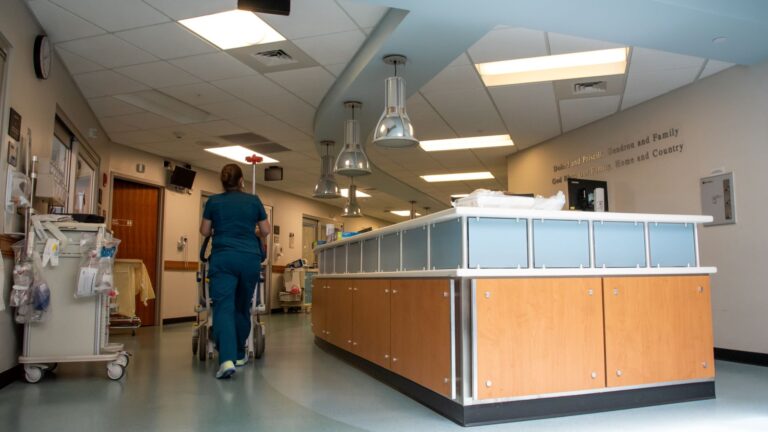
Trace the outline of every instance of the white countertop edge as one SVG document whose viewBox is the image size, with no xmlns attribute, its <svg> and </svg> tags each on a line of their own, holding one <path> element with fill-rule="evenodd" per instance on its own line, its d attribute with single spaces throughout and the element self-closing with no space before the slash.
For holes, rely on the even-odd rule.
<svg viewBox="0 0 768 432">
<path fill-rule="evenodd" d="M 717 267 L 680 267 L 678 268 L 616 268 L 556 269 L 470 269 L 407 271 L 364 273 L 322 274 L 315 276 L 321 278 L 432 278 L 443 277 L 483 278 L 514 277 L 578 277 L 601 276 L 640 276 L 709 275 L 717 273 Z"/>
<path fill-rule="evenodd" d="M 635 213 L 591 212 L 564 210 L 566 211 L 553 211 L 514 209 L 484 208 L 472 207 L 456 207 L 391 225 L 365 233 L 317 246 L 314 251 L 321 250 L 352 242 L 360 241 L 384 235 L 445 221 L 459 217 L 491 217 L 517 219 L 578 220 L 582 221 L 627 222 L 685 223 L 700 224 L 712 222 L 714 217 L 703 215 L 649 214 Z"/>
</svg>

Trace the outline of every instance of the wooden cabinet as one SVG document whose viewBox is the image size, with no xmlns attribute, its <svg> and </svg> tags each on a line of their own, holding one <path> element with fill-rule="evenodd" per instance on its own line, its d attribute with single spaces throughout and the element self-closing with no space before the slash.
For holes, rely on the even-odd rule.
<svg viewBox="0 0 768 432">
<path fill-rule="evenodd" d="M 607 386 L 625 386 L 714 377 L 714 366 L 709 276 L 658 276 L 654 277 L 626 277 L 604 278 L 606 360 Z"/>
<path fill-rule="evenodd" d="M 322 339 L 326 339 L 326 319 L 328 304 L 328 287 L 329 279 L 322 279 L 316 278 L 313 283 L 313 294 L 311 314 L 311 322 L 312 330 L 315 336 Z"/>
<path fill-rule="evenodd" d="M 500 398 L 591 389 L 605 386 L 602 302 L 602 286 L 600 278 L 533 278 L 529 279 L 480 279 L 476 280 L 477 365 L 478 399 Z"/>
<path fill-rule="evenodd" d="M 352 322 L 353 336 L 352 352 L 363 358 L 386 368 L 390 368 L 390 328 L 391 324 L 390 315 L 390 281 L 386 279 L 359 279 L 353 281 L 353 318 Z"/>
<path fill-rule="evenodd" d="M 444 279 L 395 279 L 390 282 L 391 292 L 391 370 L 421 385 L 447 397 L 451 397 L 451 316 L 450 280 Z"/>
<path fill-rule="evenodd" d="M 343 279 L 333 279 L 329 281 L 327 316 L 325 317 L 326 323 L 326 340 L 340 348 L 351 351 L 352 345 L 353 285 L 351 280 Z"/>
</svg>

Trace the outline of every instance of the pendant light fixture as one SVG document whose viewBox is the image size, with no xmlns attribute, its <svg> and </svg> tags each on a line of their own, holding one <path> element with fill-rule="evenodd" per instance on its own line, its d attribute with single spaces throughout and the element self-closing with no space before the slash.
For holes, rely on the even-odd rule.
<svg viewBox="0 0 768 432">
<path fill-rule="evenodd" d="M 324 148 L 324 154 L 321 159 L 321 173 L 320 178 L 314 188 L 313 195 L 316 198 L 328 199 L 341 197 L 340 189 L 334 177 L 333 172 L 334 156 L 331 154 L 335 141 L 321 141 L 321 144 Z"/>
<path fill-rule="evenodd" d="M 357 201 L 356 189 L 356 185 L 354 185 L 354 177 L 350 177 L 350 184 L 348 194 L 348 200 L 346 205 L 341 216 L 344 217 L 360 217 L 363 215 L 360 207 Z"/>
<path fill-rule="evenodd" d="M 410 215 L 410 219 L 413 219 L 417 217 L 416 215 L 415 207 L 416 201 L 412 200 L 408 202 L 411 204 Z"/>
<path fill-rule="evenodd" d="M 406 64 L 407 57 L 400 55 L 389 55 L 384 57 L 384 62 L 394 66 L 395 76 L 387 78 L 385 82 L 385 109 L 375 128 L 373 142 L 384 147 L 400 148 L 416 146 L 420 143 L 414 136 L 413 127 L 405 108 L 406 99 L 404 78 L 397 76 L 397 66 Z"/>
<path fill-rule="evenodd" d="M 352 177 L 371 174 L 370 164 L 366 155 L 360 142 L 360 135 L 359 124 L 355 117 L 355 109 L 360 109 L 362 105 L 360 102 L 348 101 L 343 104 L 351 110 L 351 119 L 346 120 L 345 125 L 345 141 L 344 146 L 337 158 L 335 164 L 334 172 L 345 176 Z"/>
</svg>

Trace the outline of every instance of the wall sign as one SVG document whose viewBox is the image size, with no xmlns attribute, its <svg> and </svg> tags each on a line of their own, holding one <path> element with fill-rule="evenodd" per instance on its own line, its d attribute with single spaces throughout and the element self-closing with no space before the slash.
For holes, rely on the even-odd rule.
<svg viewBox="0 0 768 432">
<path fill-rule="evenodd" d="M 729 224 L 736 224 L 736 218 L 734 194 L 733 172 L 704 177 L 700 180 L 702 215 L 712 215 L 714 219 L 711 223 L 704 224 L 704 226 L 711 226 Z"/>
<path fill-rule="evenodd" d="M 8 148 L 7 161 L 11 166 L 16 167 L 18 159 L 18 145 L 16 141 L 10 140 L 8 142 Z"/>
<path fill-rule="evenodd" d="M 9 124 L 8 133 L 10 137 L 17 141 L 21 140 L 21 119 L 22 121 L 21 115 L 12 108 L 10 108 Z"/>
</svg>

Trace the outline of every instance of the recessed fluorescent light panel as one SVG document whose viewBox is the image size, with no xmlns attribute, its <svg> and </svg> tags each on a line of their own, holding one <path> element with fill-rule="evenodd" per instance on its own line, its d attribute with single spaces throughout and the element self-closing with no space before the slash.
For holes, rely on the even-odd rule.
<svg viewBox="0 0 768 432">
<path fill-rule="evenodd" d="M 410 216 L 411 212 L 410 210 L 390 210 L 389 213 L 397 215 L 397 216 L 406 217 Z M 415 216 L 421 216 L 421 214 L 419 213 L 415 213 Z"/>
<path fill-rule="evenodd" d="M 453 199 L 458 199 L 466 197 L 470 194 L 452 194 L 450 197 Z"/>
<path fill-rule="evenodd" d="M 628 48 L 616 48 L 610 49 L 510 60 L 475 64 L 486 86 L 496 86 L 561 80 L 578 78 L 624 74 L 626 70 L 626 61 L 628 53 Z"/>
<path fill-rule="evenodd" d="M 282 41 L 286 40 L 283 36 L 252 12 L 240 10 L 234 10 L 220 13 L 182 20 L 178 22 L 223 50 Z"/>
<path fill-rule="evenodd" d="M 495 179 L 491 172 L 484 172 L 458 173 L 451 174 L 429 175 L 425 175 L 421 176 L 425 181 L 430 182 L 438 182 L 459 181 L 472 180 Z"/>
<path fill-rule="evenodd" d="M 368 198 L 372 196 L 358 189 L 356 191 L 356 197 L 359 198 Z M 348 198 L 349 194 L 349 189 L 347 188 L 342 188 L 344 189 L 340 189 L 340 192 L 343 198 Z"/>
<path fill-rule="evenodd" d="M 204 150 L 240 163 L 246 164 L 246 157 L 254 155 L 259 156 L 263 158 L 262 164 L 275 163 L 279 162 L 279 161 L 264 155 L 258 153 L 241 146 L 230 146 L 226 147 L 219 147 L 207 148 Z"/>
<path fill-rule="evenodd" d="M 484 148 L 510 146 L 515 145 L 509 135 L 495 135 L 493 136 L 483 136 L 462 138 L 435 140 L 420 141 L 421 148 L 426 151 L 442 151 L 468 149 Z"/>
</svg>

